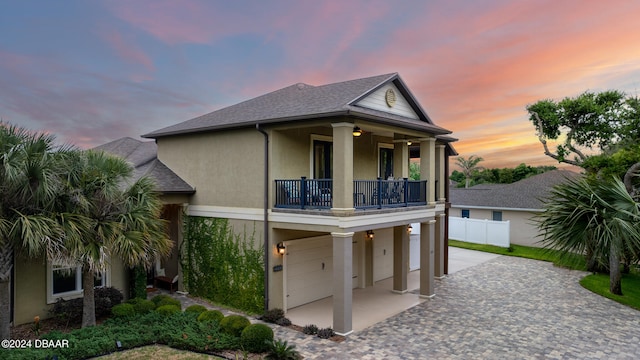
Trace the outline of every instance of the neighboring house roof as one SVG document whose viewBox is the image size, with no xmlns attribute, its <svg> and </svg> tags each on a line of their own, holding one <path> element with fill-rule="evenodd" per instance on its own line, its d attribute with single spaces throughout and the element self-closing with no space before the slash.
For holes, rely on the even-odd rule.
<svg viewBox="0 0 640 360">
<path fill-rule="evenodd" d="M 393 73 L 319 86 L 298 83 L 216 111 L 143 135 L 146 138 L 156 138 L 174 135 L 234 128 L 276 123 L 299 121 L 325 117 L 350 116 L 420 131 L 427 131 L 436 135 L 445 135 L 451 132 L 434 124 L 413 96 L 397 73 Z M 379 88 L 391 82 L 395 85 L 417 115 L 417 119 L 410 118 L 356 105 L 358 102 Z M 443 137 L 443 141 L 456 141 L 452 138 Z"/>
<path fill-rule="evenodd" d="M 450 188 L 450 200 L 453 207 L 476 207 L 502 209 L 537 210 L 544 208 L 541 200 L 547 197 L 553 186 L 564 182 L 568 178 L 574 178 L 580 176 L 580 174 L 566 170 L 553 170 L 527 178 L 511 184 L 482 184 L 467 189 L 463 188 Z"/>
<path fill-rule="evenodd" d="M 195 189 L 172 171 L 157 158 L 157 146 L 154 141 L 140 141 L 129 137 L 125 137 L 96 147 L 95 150 L 101 150 L 121 157 L 133 165 L 134 169 L 134 179 L 138 179 L 143 176 L 146 175 L 155 180 L 158 190 L 163 193 L 195 193 Z"/>
</svg>

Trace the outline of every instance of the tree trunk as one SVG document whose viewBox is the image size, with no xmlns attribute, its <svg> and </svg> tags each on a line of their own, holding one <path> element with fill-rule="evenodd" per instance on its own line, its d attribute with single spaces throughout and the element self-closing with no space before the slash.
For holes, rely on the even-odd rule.
<svg viewBox="0 0 640 360">
<path fill-rule="evenodd" d="M 0 340 L 5 339 L 10 339 L 10 320 L 11 306 L 10 302 L 11 278 L 11 273 L 13 266 L 13 248 L 5 239 L 5 243 L 0 248 Z"/>
<path fill-rule="evenodd" d="M 621 279 L 620 262 L 619 255 L 612 244 L 611 246 L 609 257 L 610 283 L 610 293 L 617 295 L 622 295 L 621 286 Z"/>
<path fill-rule="evenodd" d="M 82 269 L 83 297 L 83 307 L 82 324 L 82 328 L 96 325 L 95 305 L 94 290 L 94 273 L 88 269 L 88 265 L 84 265 Z"/>
</svg>

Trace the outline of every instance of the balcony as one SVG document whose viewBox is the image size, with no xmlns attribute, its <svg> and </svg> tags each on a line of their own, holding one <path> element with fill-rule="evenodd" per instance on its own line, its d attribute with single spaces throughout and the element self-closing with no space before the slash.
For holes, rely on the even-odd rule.
<svg viewBox="0 0 640 360">
<path fill-rule="evenodd" d="M 406 179 L 394 180 L 383 180 L 379 178 L 375 180 L 353 180 L 353 204 L 355 209 L 379 209 L 399 207 L 421 206 L 427 204 L 427 181 L 415 181 Z M 333 184 L 332 179 L 307 179 L 303 177 L 299 179 L 275 180 L 275 208 L 310 209 L 330 209 L 333 204 L 332 194 Z"/>
</svg>

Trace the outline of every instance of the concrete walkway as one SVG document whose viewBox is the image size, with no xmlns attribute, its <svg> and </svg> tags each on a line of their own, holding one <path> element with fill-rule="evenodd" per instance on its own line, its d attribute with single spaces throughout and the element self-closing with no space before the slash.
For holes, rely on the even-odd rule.
<svg viewBox="0 0 640 360">
<path fill-rule="evenodd" d="M 637 359 L 640 353 L 640 312 L 601 297 L 582 288 L 577 281 L 587 273 L 557 268 L 550 263 L 512 257 L 501 256 L 456 272 L 436 283 L 436 296 L 401 313 L 351 335 L 342 344 L 309 336 L 287 328 L 273 327 L 277 338 L 284 339 L 296 346 L 306 359 L 553 359 Z"/>
</svg>

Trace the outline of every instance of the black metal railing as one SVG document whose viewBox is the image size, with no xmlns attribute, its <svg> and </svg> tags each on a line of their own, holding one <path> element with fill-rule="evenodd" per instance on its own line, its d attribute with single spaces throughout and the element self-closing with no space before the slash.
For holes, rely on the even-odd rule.
<svg viewBox="0 0 640 360">
<path fill-rule="evenodd" d="M 303 209 L 308 208 L 332 208 L 332 179 L 308 179 L 304 176 L 299 179 L 291 180 L 275 180 L 276 188 L 275 194 L 276 198 L 275 206 L 283 208 L 299 208 Z"/>
<path fill-rule="evenodd" d="M 354 180 L 353 206 L 357 209 L 364 209 L 414 206 L 427 204 L 427 181 L 415 181 L 406 179 L 394 180 L 384 180 L 380 178 L 376 180 Z M 285 180 L 275 180 L 275 208 L 322 209 L 331 208 L 333 204 L 332 200 L 332 179 L 308 179 L 303 176 L 299 179 Z"/>
<path fill-rule="evenodd" d="M 399 180 L 383 180 L 379 178 L 376 180 L 354 180 L 354 207 L 358 209 L 395 207 L 423 205 L 427 204 L 427 181 L 413 181 L 406 178 Z"/>
</svg>

